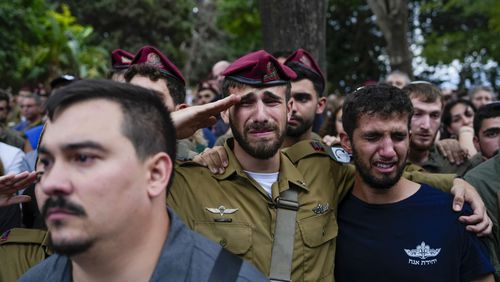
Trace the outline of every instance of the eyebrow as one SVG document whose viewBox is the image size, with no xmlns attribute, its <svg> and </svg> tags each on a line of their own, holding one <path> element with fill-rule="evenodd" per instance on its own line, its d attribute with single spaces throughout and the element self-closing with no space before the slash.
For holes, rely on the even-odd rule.
<svg viewBox="0 0 500 282">
<path fill-rule="evenodd" d="M 71 143 L 63 144 L 62 146 L 62 150 L 65 151 L 73 151 L 81 149 L 94 149 L 103 152 L 107 152 L 108 150 L 106 149 L 100 144 L 96 142 L 92 141 L 84 141 L 80 142 Z M 46 154 L 50 152 L 44 147 L 46 146 L 40 146 L 39 151 L 41 153 L 42 153 Z"/>
<path fill-rule="evenodd" d="M 263 95 L 264 93 L 264 95 L 274 99 L 278 99 L 280 100 L 283 98 L 277 95 L 272 92 L 268 91 L 264 91 Z"/>
</svg>

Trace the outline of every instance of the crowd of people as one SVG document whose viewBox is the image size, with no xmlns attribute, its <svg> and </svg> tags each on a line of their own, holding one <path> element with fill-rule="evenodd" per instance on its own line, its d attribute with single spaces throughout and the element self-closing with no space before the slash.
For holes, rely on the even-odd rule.
<svg viewBox="0 0 500 282">
<path fill-rule="evenodd" d="M 280 59 L 263 50 L 251 52 L 231 62 L 217 61 L 206 80 L 198 82 L 192 96 L 186 95 L 186 82 L 179 68 L 154 46 L 144 46 L 134 54 L 120 49 L 110 52 L 112 72 L 104 80 L 88 80 L 65 75 L 51 81 L 51 92 L 39 87 L 24 87 L 15 95 L 0 91 L 0 173 L 0 281 L 208 281 L 496 281 L 500 281 L 500 104 L 491 88 L 475 87 L 466 94 L 445 95 L 439 87 L 427 81 L 411 81 L 407 74 L 394 70 L 381 83 L 366 85 L 342 96 L 326 95 L 326 81 L 314 57 L 301 48 Z"/>
</svg>

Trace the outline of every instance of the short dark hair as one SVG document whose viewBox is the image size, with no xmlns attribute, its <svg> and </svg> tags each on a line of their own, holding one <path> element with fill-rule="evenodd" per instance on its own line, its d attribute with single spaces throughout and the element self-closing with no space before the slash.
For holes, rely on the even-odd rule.
<svg viewBox="0 0 500 282">
<path fill-rule="evenodd" d="M 452 120 L 451 109 L 458 104 L 462 104 L 468 106 L 472 108 L 474 112 L 476 112 L 476 108 L 475 107 L 472 103 L 471 101 L 463 99 L 456 99 L 458 100 L 453 100 L 447 103 L 443 109 L 442 122 L 445 127 L 450 126 Z"/>
<path fill-rule="evenodd" d="M 359 118 L 363 115 L 368 115 L 373 116 L 377 115 L 387 117 L 391 116 L 393 114 L 408 115 L 408 128 L 410 128 L 410 124 L 413 113 L 413 107 L 410 98 L 400 89 L 396 87 L 384 84 L 380 84 L 378 85 L 371 85 L 360 88 L 353 92 L 347 95 L 343 105 L 343 112 L 342 121 L 344 129 L 350 138 L 352 139 L 353 133 L 358 124 Z"/>
<path fill-rule="evenodd" d="M 500 116 L 500 102 L 495 102 L 483 106 L 478 109 L 475 114 L 473 122 L 474 132 L 475 136 L 479 138 L 479 133 L 482 123 L 484 119 L 495 118 Z"/>
<path fill-rule="evenodd" d="M 0 90 L 0 101 L 6 101 L 7 103 L 7 110 L 10 111 L 10 97 L 9 93 L 1 89 Z"/>
<path fill-rule="evenodd" d="M 138 75 L 147 77 L 153 81 L 158 81 L 158 79 L 166 79 L 166 85 L 176 106 L 180 104 L 185 103 L 186 92 L 184 84 L 177 79 L 170 76 L 166 76 L 161 73 L 160 69 L 151 65 L 147 64 L 134 64 L 129 67 L 125 73 L 124 77 L 126 82 L 130 82 L 134 76 Z"/>
<path fill-rule="evenodd" d="M 226 77 L 223 82 L 222 87 L 222 93 L 223 97 L 226 97 L 230 95 L 230 89 L 233 88 L 240 89 L 246 87 L 266 88 L 268 86 L 260 87 L 245 84 Z M 288 82 L 282 86 L 286 86 L 285 93 L 286 102 L 288 102 L 291 97 L 291 84 L 292 83 Z"/>
<path fill-rule="evenodd" d="M 441 101 L 441 108 L 443 108 L 443 96 L 441 91 L 438 87 L 433 84 L 427 82 L 421 81 L 423 82 L 412 82 L 404 87 L 402 90 L 411 98 L 409 99 L 415 98 L 420 100 L 425 103 L 433 103 L 437 101 Z"/>
<path fill-rule="evenodd" d="M 116 82 L 108 80 L 80 80 L 60 89 L 54 94 L 50 96 L 47 102 L 47 110 L 49 119 L 54 120 L 57 114 L 75 104 L 91 100 L 102 99 L 117 103 L 120 107 L 124 116 L 121 127 L 121 131 L 126 138 L 130 140 L 134 147 L 138 158 L 144 160 L 148 157 L 160 152 L 166 152 L 172 160 L 175 160 L 176 137 L 174 125 L 171 120 L 169 112 L 164 104 L 163 100 L 159 97 L 151 90 L 129 84 Z"/>
<path fill-rule="evenodd" d="M 307 79 L 311 81 L 318 97 L 323 97 L 324 90 L 325 86 L 325 83 L 322 77 L 316 73 L 298 63 L 299 62 L 292 62 L 285 64 L 290 68 L 297 74 L 297 78 L 292 81 L 299 81 L 303 79 Z"/>
<path fill-rule="evenodd" d="M 492 97 L 492 99 L 495 99 L 495 94 L 492 88 L 485 86 L 478 86 L 471 88 L 468 93 L 470 99 L 472 99 L 478 91 L 483 91 L 491 93 Z"/>
</svg>

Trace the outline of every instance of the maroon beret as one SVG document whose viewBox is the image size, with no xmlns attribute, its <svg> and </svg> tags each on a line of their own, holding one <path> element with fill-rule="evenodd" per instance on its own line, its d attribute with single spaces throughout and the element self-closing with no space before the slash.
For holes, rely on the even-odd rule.
<svg viewBox="0 0 500 282">
<path fill-rule="evenodd" d="M 134 55 L 133 54 L 121 49 L 116 49 L 111 52 L 111 64 L 113 69 L 127 69 L 130 65 L 134 57 Z"/>
<path fill-rule="evenodd" d="M 260 50 L 248 54 L 234 61 L 223 73 L 226 78 L 234 80 L 244 84 L 255 86 L 265 86 L 282 85 L 296 78 L 296 74 L 289 68 L 279 63 L 276 58 L 275 58 L 264 50 Z"/>
<path fill-rule="evenodd" d="M 323 75 L 318 65 L 310 53 L 301 48 L 292 53 L 289 57 L 288 57 L 284 63 L 286 65 L 292 68 L 292 70 L 295 63 L 311 71 L 319 76 L 323 82 L 324 85 L 325 81 L 325 80 Z"/>
<path fill-rule="evenodd" d="M 131 64 L 147 64 L 155 67 L 159 69 L 162 75 L 172 78 L 176 79 L 185 85 L 185 80 L 178 68 L 163 54 L 155 48 L 151 46 L 144 46 L 138 51 L 133 60 Z"/>
</svg>

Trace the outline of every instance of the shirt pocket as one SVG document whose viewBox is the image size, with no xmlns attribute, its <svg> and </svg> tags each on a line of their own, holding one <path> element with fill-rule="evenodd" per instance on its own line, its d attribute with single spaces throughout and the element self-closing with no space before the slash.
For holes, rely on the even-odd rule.
<svg viewBox="0 0 500 282">
<path fill-rule="evenodd" d="M 304 275 L 305 281 L 326 280 L 333 280 L 333 273 L 335 253 L 335 240 L 338 234 L 338 227 L 334 212 L 328 212 L 328 213 L 305 218 L 298 221 L 299 228 L 301 233 L 304 246 L 303 261 L 305 271 Z"/>
<path fill-rule="evenodd" d="M 222 246 L 224 248 L 237 255 L 244 256 L 248 259 L 250 249 L 252 245 L 252 229 L 249 225 L 242 223 L 225 223 L 209 222 L 197 221 L 195 223 L 194 230 L 202 234 L 211 240 Z"/>
</svg>

